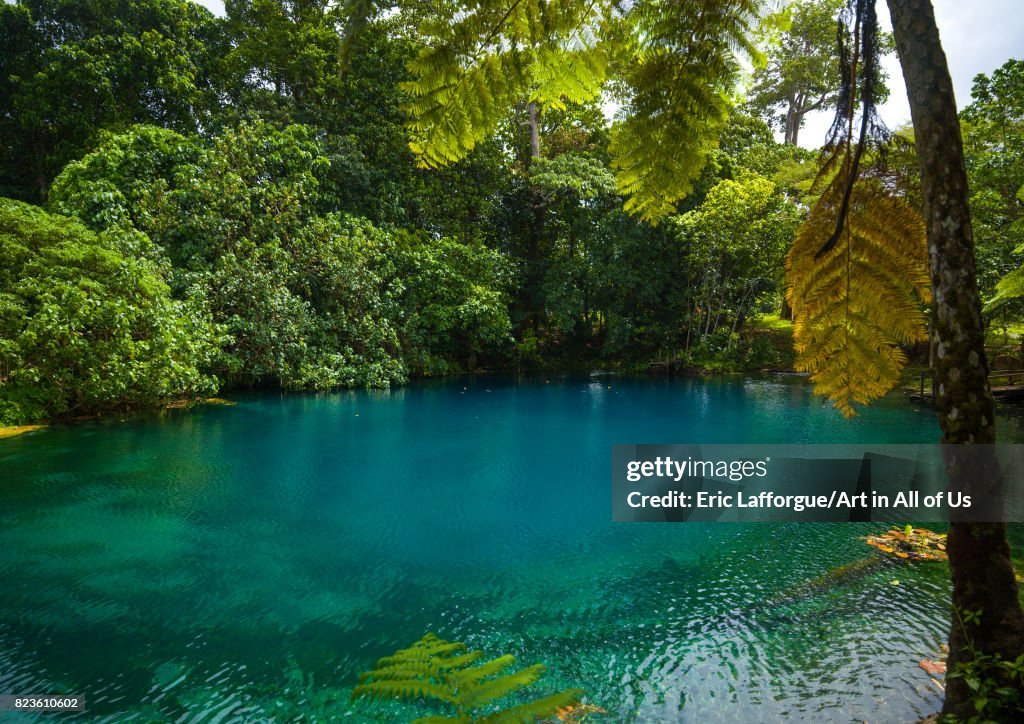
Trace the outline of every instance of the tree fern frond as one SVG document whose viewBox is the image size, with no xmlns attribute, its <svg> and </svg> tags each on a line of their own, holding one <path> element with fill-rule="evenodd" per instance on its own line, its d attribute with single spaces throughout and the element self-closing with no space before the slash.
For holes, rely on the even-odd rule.
<svg viewBox="0 0 1024 724">
<path fill-rule="evenodd" d="M 637 3 L 629 15 L 635 29 L 636 45 L 626 79 L 630 94 L 622 114 L 625 119 L 613 129 L 611 150 L 619 191 L 629 196 L 625 209 L 654 224 L 675 211 L 675 204 L 689 194 L 706 161 L 706 155 L 727 118 L 731 97 L 738 75 L 737 53 L 754 53 L 750 38 L 759 3 L 752 0 L 740 0 L 730 3 Z"/>
<path fill-rule="evenodd" d="M 458 161 L 491 134 L 517 101 L 528 98 L 550 107 L 564 107 L 565 102 L 580 102 L 596 98 L 604 81 L 607 61 L 595 27 L 603 22 L 609 9 L 609 0 L 592 0 L 588 3 L 571 0 L 485 0 L 454 14 L 429 20 L 421 30 L 433 40 L 408 65 L 414 79 L 401 86 L 413 99 L 406 107 L 411 147 L 422 167 L 440 167 Z"/>
<path fill-rule="evenodd" d="M 373 700 L 390 699 L 407 699 L 428 698 L 448 703 L 454 703 L 454 697 L 442 686 L 419 679 L 406 679 L 393 681 L 373 681 L 357 685 L 353 690 L 352 699 L 363 697 Z"/>
<path fill-rule="evenodd" d="M 452 671 L 447 677 L 447 682 L 455 689 L 461 691 L 477 684 L 484 679 L 496 675 L 515 664 L 516 658 L 510 655 L 504 655 L 488 662 L 460 671 Z"/>
<path fill-rule="evenodd" d="M 990 312 L 1007 302 L 1020 297 L 1024 296 L 1024 267 L 1020 267 L 1010 272 L 999 280 L 997 283 L 995 296 L 986 303 L 984 309 L 985 312 Z"/>
<path fill-rule="evenodd" d="M 535 664 L 510 674 L 478 682 L 467 689 L 459 693 L 457 700 L 460 706 L 471 708 L 480 706 L 513 693 L 534 683 L 542 677 L 546 671 L 546 667 L 540 664 Z"/>
<path fill-rule="evenodd" d="M 496 700 L 516 692 L 536 682 L 547 671 L 543 665 L 536 664 L 506 675 L 499 675 L 516 663 L 515 657 L 507 654 L 473 666 L 483 654 L 479 651 L 458 652 L 467 650 L 465 644 L 448 642 L 429 633 L 411 646 L 379 660 L 377 669 L 362 674 L 352 693 L 352 700 L 362 697 L 374 700 L 389 698 L 406 699 L 428 698 L 447 704 L 456 709 L 453 717 L 433 716 L 416 720 L 425 724 L 429 722 L 452 722 L 468 724 L 482 719 L 472 714 L 472 710 L 491 704 Z M 561 708 L 578 703 L 582 693 L 577 690 L 567 690 L 531 703 L 526 703 L 491 714 L 482 721 L 526 722 L 552 713 Z M 509 718 L 491 719 L 502 715 Z"/>
<path fill-rule="evenodd" d="M 927 339 L 922 303 L 930 300 L 924 221 L 905 201 L 890 194 L 871 177 L 863 178 L 851 188 L 846 221 L 834 247 L 821 257 L 817 256 L 824 241 L 834 233 L 851 171 L 849 160 L 840 159 L 824 166 L 821 173 L 832 176 L 799 232 L 786 261 L 787 297 L 794 311 L 794 345 L 797 352 L 796 370 L 811 372 L 816 393 L 828 398 L 845 417 L 856 415 L 855 404 L 867 404 L 889 391 L 897 382 L 906 358 L 898 346 Z"/>
<path fill-rule="evenodd" d="M 562 692 L 498 712 L 479 720 L 479 724 L 531 724 L 538 719 L 543 719 L 551 716 L 562 710 L 578 705 L 585 693 L 578 689 L 570 689 Z"/>
<path fill-rule="evenodd" d="M 607 72 L 608 59 L 604 47 L 597 45 L 573 50 L 548 47 L 538 49 L 537 61 L 532 70 L 533 92 L 529 98 L 545 107 L 563 110 L 567 107 L 566 103 L 583 103 L 597 97 Z"/>
</svg>

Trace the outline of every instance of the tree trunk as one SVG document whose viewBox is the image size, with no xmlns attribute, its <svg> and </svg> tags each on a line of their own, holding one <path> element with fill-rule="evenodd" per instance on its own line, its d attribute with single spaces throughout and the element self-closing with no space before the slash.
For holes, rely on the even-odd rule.
<svg viewBox="0 0 1024 724">
<path fill-rule="evenodd" d="M 530 102 L 528 106 L 528 122 L 530 130 L 531 148 L 531 160 L 539 158 L 540 154 L 539 123 L 536 103 Z"/>
<path fill-rule="evenodd" d="M 988 382 L 968 201 L 968 190 L 958 118 L 949 73 L 930 0 L 888 0 L 897 48 L 908 92 L 920 168 L 926 220 L 936 342 L 936 405 L 942 430 L 949 490 L 962 491 L 987 504 L 1001 490 L 1002 476 L 993 454 L 988 457 L 988 475 L 971 474 L 957 459 L 957 445 L 995 443 L 994 402 Z M 948 666 L 951 672 L 981 652 L 1013 660 L 1024 651 L 1024 623 L 1003 523 L 953 522 L 949 525 L 948 552 L 953 585 L 953 615 Z M 971 690 L 962 677 L 949 678 L 943 712 L 965 719 L 977 713 L 971 700 Z M 965 620 L 963 613 L 981 611 L 980 619 Z M 992 509 L 993 522 L 1000 511 Z"/>
<path fill-rule="evenodd" d="M 532 220 L 529 235 L 526 264 L 526 272 L 529 322 L 535 336 L 540 337 L 540 317 L 541 298 L 540 287 L 543 275 L 540 256 L 540 244 L 544 229 L 545 207 L 543 195 L 538 188 L 531 186 Z M 540 157 L 539 118 L 538 109 L 535 103 L 528 103 L 528 124 L 530 136 L 530 153 L 529 166 L 531 167 Z"/>
</svg>

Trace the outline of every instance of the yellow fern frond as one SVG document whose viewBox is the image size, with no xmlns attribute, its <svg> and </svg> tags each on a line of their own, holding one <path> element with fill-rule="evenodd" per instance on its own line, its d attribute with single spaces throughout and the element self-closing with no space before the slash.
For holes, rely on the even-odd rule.
<svg viewBox="0 0 1024 724">
<path fill-rule="evenodd" d="M 845 417 L 856 415 L 855 404 L 865 405 L 888 392 L 897 383 L 906 359 L 898 345 L 927 340 L 922 304 L 930 301 L 925 225 L 919 214 L 902 199 L 893 195 L 872 178 L 861 178 L 853 187 L 845 226 L 834 248 L 816 258 L 826 240 L 834 233 L 849 170 L 848 159 L 832 160 L 822 170 L 819 179 L 826 178 L 823 193 L 800 230 L 786 261 L 787 298 L 794 312 L 794 345 L 797 353 L 796 370 L 812 373 L 816 394 L 827 397 Z"/>
</svg>

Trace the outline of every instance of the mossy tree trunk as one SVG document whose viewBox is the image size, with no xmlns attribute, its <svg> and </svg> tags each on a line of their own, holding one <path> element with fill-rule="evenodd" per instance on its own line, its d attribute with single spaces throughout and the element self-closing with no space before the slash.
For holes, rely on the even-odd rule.
<svg viewBox="0 0 1024 724">
<path fill-rule="evenodd" d="M 956 445 L 995 443 L 994 402 L 988 382 L 980 299 L 977 288 L 968 192 L 960 131 L 952 85 L 930 0 L 888 0 L 897 48 L 909 96 L 925 204 L 936 345 L 936 401 L 944 443 L 950 446 L 945 454 L 949 489 L 965 492 L 983 503 L 993 500 L 1002 489 L 1003 479 L 993 455 L 988 458 L 986 475 L 972 474 L 958 459 Z M 971 658 L 973 651 L 1014 659 L 1024 651 L 1024 624 L 1004 526 L 1001 522 L 982 523 L 951 522 L 948 539 L 948 552 L 953 584 L 953 621 L 950 634 L 949 671 Z M 943 712 L 965 718 L 976 715 L 969 688 L 962 678 L 950 678 Z M 958 612 L 981 612 L 980 620 L 965 622 Z"/>
</svg>

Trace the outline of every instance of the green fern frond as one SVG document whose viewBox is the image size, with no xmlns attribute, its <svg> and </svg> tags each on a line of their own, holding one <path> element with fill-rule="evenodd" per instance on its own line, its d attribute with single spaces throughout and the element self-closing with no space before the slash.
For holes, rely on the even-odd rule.
<svg viewBox="0 0 1024 724">
<path fill-rule="evenodd" d="M 457 690 L 464 690 L 491 676 L 495 676 L 516 663 L 515 657 L 508 655 L 504 655 L 493 660 L 461 671 L 452 671 L 448 676 L 447 680 Z"/>
<path fill-rule="evenodd" d="M 495 678 L 472 682 L 468 682 L 468 687 L 459 692 L 457 701 L 460 706 L 467 708 L 475 708 L 518 691 L 534 683 L 544 675 L 546 668 L 540 664 L 534 664 L 513 673 Z"/>
<path fill-rule="evenodd" d="M 455 703 L 454 697 L 442 686 L 418 679 L 405 679 L 393 681 L 374 681 L 357 685 L 353 690 L 352 699 L 363 697 L 373 700 L 430 698 L 447 703 Z"/>
<path fill-rule="evenodd" d="M 872 178 L 862 178 L 852 189 L 847 219 L 835 247 L 818 258 L 823 243 L 834 233 L 850 167 L 848 154 L 839 153 L 842 158 L 824 165 L 818 179 L 828 178 L 821 195 L 798 234 L 786 262 L 787 298 L 794 311 L 794 345 L 797 353 L 796 370 L 811 372 L 816 394 L 827 397 L 846 418 L 857 414 L 854 405 L 867 404 L 889 391 L 897 382 L 906 359 L 898 345 L 927 340 L 922 304 L 930 299 L 924 223 L 918 213 L 903 200 L 892 195 Z"/>
<path fill-rule="evenodd" d="M 619 0 L 478 0 L 472 3 L 455 3 L 420 28 L 429 43 L 409 65 L 413 80 L 402 87 L 412 96 L 407 106 L 410 146 L 422 167 L 438 167 L 457 162 L 494 131 L 516 102 L 527 99 L 544 107 L 560 109 L 598 97 L 610 64 L 625 68 L 623 119 L 613 131 L 611 148 L 619 191 L 628 196 L 627 210 L 654 224 L 674 211 L 676 203 L 689 194 L 726 119 L 739 74 L 738 56 L 757 57 L 752 37 L 763 6 L 761 0 L 693 0 L 689 2 L 623 2 Z"/>
<path fill-rule="evenodd" d="M 452 643 L 439 638 L 432 634 L 428 633 L 422 639 L 406 649 L 401 650 L 390 656 L 381 658 L 377 663 L 377 668 L 380 668 L 412 661 L 422 661 L 434 657 L 447 655 L 459 651 L 465 651 L 467 647 L 461 643 Z"/>
<path fill-rule="evenodd" d="M 565 108 L 565 102 L 581 102 L 596 98 L 605 79 L 607 60 L 596 30 L 610 10 L 607 0 L 582 3 L 575 0 L 484 0 L 458 13 L 430 19 L 420 31 L 432 41 L 408 65 L 414 79 L 402 86 L 412 99 L 406 106 L 411 148 L 421 166 L 434 168 L 452 164 L 469 154 L 477 144 L 491 135 L 516 102 L 528 98 L 549 107 Z"/>
<path fill-rule="evenodd" d="M 585 694 L 581 689 L 570 689 L 535 701 L 522 704 L 493 714 L 480 719 L 478 724 L 530 724 L 534 721 L 552 716 L 562 710 L 578 705 Z"/>
<path fill-rule="evenodd" d="M 624 120 L 613 129 L 611 148 L 619 191 L 629 196 L 625 209 L 654 224 L 675 211 L 675 203 L 689 195 L 704 166 L 707 154 L 725 123 L 739 71 L 737 55 L 755 55 L 750 39 L 760 3 L 750 0 L 738 0 L 732 3 L 697 2 L 685 3 L 637 3 L 628 18 L 635 29 L 635 48 L 626 79 L 630 94 L 622 113 Z"/>
<path fill-rule="evenodd" d="M 700 71 L 685 58 L 671 53 L 656 52 L 648 55 L 633 80 L 643 87 L 633 96 L 629 115 L 613 128 L 610 149 L 618 190 L 629 197 L 624 208 L 648 221 L 656 222 L 675 211 L 675 203 L 690 194 L 711 148 L 711 140 L 727 120 L 728 99 L 715 88 L 695 79 Z"/>
<path fill-rule="evenodd" d="M 543 665 L 535 664 L 509 674 L 501 674 L 516 663 L 515 657 L 507 654 L 482 663 L 475 664 L 483 654 L 479 651 L 460 652 L 467 650 L 464 644 L 448 642 L 428 633 L 418 642 L 378 661 L 378 669 L 362 674 L 352 693 L 352 698 L 385 699 L 432 699 L 450 706 L 456 711 L 452 717 L 434 716 L 416 720 L 425 724 L 429 722 L 465 722 L 482 721 L 531 722 L 540 717 L 550 715 L 559 709 L 579 703 L 583 691 L 567 690 L 539 700 L 525 703 L 487 715 L 474 715 L 472 711 L 485 707 L 534 683 L 547 671 Z"/>
<path fill-rule="evenodd" d="M 997 283 L 995 296 L 986 303 L 984 310 L 986 313 L 994 310 L 1001 306 L 1005 303 L 1024 296 L 1024 267 L 1020 267 L 1010 272 L 1000 279 Z"/>
</svg>

